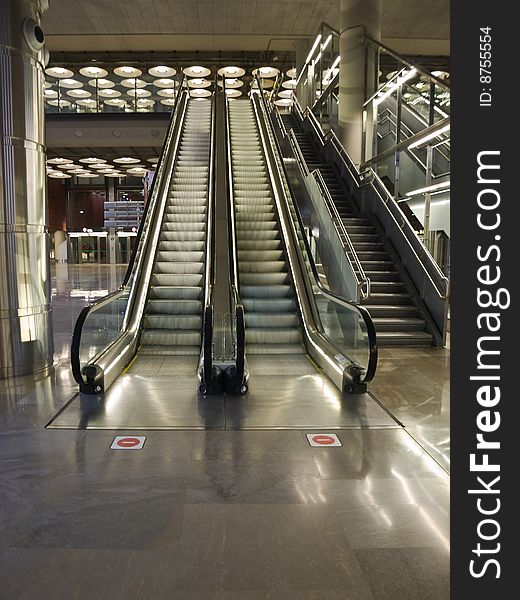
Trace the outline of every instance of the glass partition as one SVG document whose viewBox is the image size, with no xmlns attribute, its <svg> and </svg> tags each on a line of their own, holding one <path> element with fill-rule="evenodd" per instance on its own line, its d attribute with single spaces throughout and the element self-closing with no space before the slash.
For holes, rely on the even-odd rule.
<svg viewBox="0 0 520 600">
<path fill-rule="evenodd" d="M 138 241 L 135 245 L 127 272 L 120 289 L 84 308 L 77 320 L 73 334 L 71 350 L 71 364 L 75 379 L 82 387 L 85 383 L 82 369 L 90 363 L 116 340 L 128 326 L 134 304 L 143 300 L 138 297 L 138 283 L 146 258 L 146 248 L 153 235 L 153 224 L 167 191 L 163 189 L 169 171 L 171 160 L 169 156 L 174 138 L 179 130 L 181 120 L 176 109 L 172 117 L 161 156 L 159 161 L 156 175 L 147 208 L 138 233 Z"/>
</svg>

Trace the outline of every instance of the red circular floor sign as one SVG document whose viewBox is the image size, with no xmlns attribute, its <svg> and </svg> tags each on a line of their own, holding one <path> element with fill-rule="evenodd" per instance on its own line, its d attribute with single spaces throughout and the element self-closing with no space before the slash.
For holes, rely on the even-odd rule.
<svg viewBox="0 0 520 600">
<path fill-rule="evenodd" d="M 145 436 L 135 436 L 121 435 L 115 437 L 110 447 L 113 450 L 139 450 L 143 448 L 146 438 Z"/>
<path fill-rule="evenodd" d="M 306 435 L 309 445 L 316 447 L 341 447 L 342 445 L 340 440 L 336 434 L 330 433 L 308 433 Z"/>
<path fill-rule="evenodd" d="M 312 439 L 316 444 L 323 445 L 330 445 L 335 443 L 336 439 L 328 435 L 319 434 L 314 436 L 313 435 Z"/>
<path fill-rule="evenodd" d="M 128 437 L 120 439 L 116 442 L 118 446 L 125 448 L 133 447 L 138 445 L 142 442 L 138 438 Z"/>
</svg>

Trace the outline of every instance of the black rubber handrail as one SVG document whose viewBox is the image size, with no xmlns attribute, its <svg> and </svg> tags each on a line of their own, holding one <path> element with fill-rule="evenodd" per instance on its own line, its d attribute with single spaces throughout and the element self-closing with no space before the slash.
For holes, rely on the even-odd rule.
<svg viewBox="0 0 520 600">
<path fill-rule="evenodd" d="M 228 112 L 229 102 L 225 92 L 225 78 L 223 89 L 225 105 L 224 109 L 226 156 L 227 185 L 228 219 L 228 241 L 229 263 L 229 283 L 231 295 L 231 316 L 235 315 L 235 320 L 231 319 L 235 346 L 235 364 L 234 387 L 236 392 L 243 393 L 247 390 L 247 376 L 245 364 L 245 324 L 244 307 L 239 291 L 239 284 L 238 257 L 235 213 L 234 202 L 234 190 L 232 166 L 230 128 Z"/>
<path fill-rule="evenodd" d="M 307 238 L 303 233 L 305 229 L 299 210 L 295 207 L 294 213 L 298 222 L 298 226 L 302 234 L 301 238 L 303 242 L 315 284 L 326 297 L 345 307 L 354 312 L 359 312 L 365 325 L 368 339 L 368 352 L 369 356 L 363 383 L 368 383 L 374 376 L 377 368 L 378 352 L 376 333 L 371 316 L 367 309 L 357 303 L 349 301 L 333 292 L 329 289 L 324 287 L 320 280 L 318 272 L 313 259 L 312 254 Z M 279 143 L 274 131 L 271 119 L 269 117 L 269 112 L 262 94 L 260 94 L 265 116 L 266 125 L 271 128 L 275 149 L 279 157 L 283 156 Z M 283 159 L 280 159 L 280 164 L 287 182 L 290 181 Z"/>
<path fill-rule="evenodd" d="M 150 201 L 148 201 L 145 206 L 138 230 L 136 236 L 136 241 L 130 257 L 128 266 L 121 284 L 117 289 L 105 296 L 90 303 L 82 309 L 77 319 L 73 330 L 71 342 L 71 355 L 70 359 L 73 376 L 78 385 L 82 385 L 84 381 L 81 371 L 81 366 L 79 352 L 81 343 L 82 329 L 89 312 L 95 307 L 104 303 L 108 303 L 110 299 L 123 292 L 129 281 L 132 274 L 134 265 L 138 254 L 142 233 L 149 214 Z M 183 77 L 179 89 L 171 114 L 166 136 L 165 141 L 168 139 L 168 133 L 174 125 L 175 121 L 177 108 L 181 95 Z M 166 146 L 166 142 L 162 148 L 156 169 L 156 174 L 159 170 L 159 165 L 164 161 L 164 157 Z M 148 198 L 151 198 L 156 185 L 157 177 L 154 177 L 149 193 Z"/>
<path fill-rule="evenodd" d="M 202 371 L 201 392 L 206 393 L 212 393 L 213 389 L 213 339 L 214 317 L 214 307 L 213 297 L 215 277 L 215 193 L 216 188 L 215 181 L 216 137 L 216 90 L 212 99 L 212 109 L 210 142 L 211 144 L 208 183 L 207 235 L 206 240 L 206 274 L 205 278 L 206 290 L 206 298 L 203 315 L 202 342 Z M 215 77 L 215 89 L 217 89 L 217 77 Z"/>
</svg>

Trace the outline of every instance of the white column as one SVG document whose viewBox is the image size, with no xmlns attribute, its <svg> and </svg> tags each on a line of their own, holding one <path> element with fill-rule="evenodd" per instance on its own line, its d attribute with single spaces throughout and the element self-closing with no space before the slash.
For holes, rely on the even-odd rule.
<svg viewBox="0 0 520 600">
<path fill-rule="evenodd" d="M 53 347 L 50 299 L 50 246 L 46 186 L 43 91 L 44 87 L 44 34 L 39 24 L 43 12 L 48 6 L 48 0 L 0 0 L 0 253 L 0 267 L 2 279 L 0 290 L 0 378 L 34 373 L 52 365 Z"/>
<path fill-rule="evenodd" d="M 368 55 L 369 71 L 365 72 L 366 53 L 363 41 L 364 33 L 379 42 L 381 35 L 381 20 L 382 4 L 381 0 L 341 0 L 340 34 L 340 74 L 339 115 L 340 135 L 342 143 L 355 164 L 359 165 L 362 160 L 362 138 L 363 106 L 366 92 L 369 97 L 373 91 L 373 77 L 375 66 L 375 53 L 371 50 Z"/>
<path fill-rule="evenodd" d="M 67 244 L 68 246 L 67 236 L 64 231 L 56 231 L 54 235 L 54 241 L 55 259 L 57 263 L 66 263 L 68 259 L 68 251 Z"/>
</svg>

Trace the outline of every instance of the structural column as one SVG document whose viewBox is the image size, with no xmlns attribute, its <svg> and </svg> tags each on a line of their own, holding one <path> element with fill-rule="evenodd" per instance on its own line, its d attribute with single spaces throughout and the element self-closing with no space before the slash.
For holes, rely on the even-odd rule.
<svg viewBox="0 0 520 600">
<path fill-rule="evenodd" d="M 30 374 L 52 365 L 53 352 L 50 292 L 48 212 L 46 190 L 43 99 L 44 79 L 44 36 L 39 24 L 42 13 L 48 6 L 48 0 L 0 0 L 0 272 L 2 280 L 0 288 L 0 377 Z"/>
<path fill-rule="evenodd" d="M 364 43 L 364 34 L 380 42 L 381 32 L 381 22 L 382 0 L 341 0 L 340 37 L 340 67 L 339 120 L 341 140 L 348 153 L 357 166 L 362 162 L 363 104 L 367 97 L 374 93 L 374 74 L 377 67 L 376 54 L 373 47 Z"/>
</svg>

